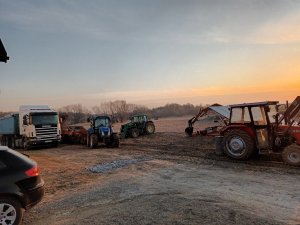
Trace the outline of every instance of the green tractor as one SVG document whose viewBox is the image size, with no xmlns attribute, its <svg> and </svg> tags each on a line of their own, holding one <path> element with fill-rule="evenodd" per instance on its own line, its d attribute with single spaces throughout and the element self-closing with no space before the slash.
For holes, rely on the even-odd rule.
<svg viewBox="0 0 300 225">
<path fill-rule="evenodd" d="M 125 138 L 129 137 L 136 138 L 141 135 L 148 134 L 153 134 L 155 131 L 155 126 L 153 122 L 153 121 L 148 120 L 148 116 L 146 115 L 136 115 L 132 117 L 131 116 L 130 122 L 121 126 L 120 135 L 121 138 Z"/>
</svg>

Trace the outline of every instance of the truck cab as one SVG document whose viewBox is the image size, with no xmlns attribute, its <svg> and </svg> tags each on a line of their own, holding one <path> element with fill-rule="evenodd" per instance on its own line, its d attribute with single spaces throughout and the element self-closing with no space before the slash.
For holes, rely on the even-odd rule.
<svg viewBox="0 0 300 225">
<path fill-rule="evenodd" d="M 30 148 L 34 146 L 57 146 L 61 139 L 61 129 L 58 117 L 58 113 L 52 109 L 45 105 L 21 105 L 18 113 L 13 114 L 0 118 L 0 127 L 1 145 L 7 146 L 13 148 L 20 147 L 26 149 Z"/>
<path fill-rule="evenodd" d="M 19 123 L 20 133 L 23 137 L 22 143 L 24 148 L 34 145 L 57 145 L 61 138 L 61 130 L 57 112 L 51 109 L 47 106 L 43 106 L 20 106 L 19 117 Z"/>
</svg>

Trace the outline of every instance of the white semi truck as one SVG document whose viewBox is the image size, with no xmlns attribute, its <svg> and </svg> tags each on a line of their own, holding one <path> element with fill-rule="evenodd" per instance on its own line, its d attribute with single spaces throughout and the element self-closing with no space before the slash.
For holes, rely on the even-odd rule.
<svg viewBox="0 0 300 225">
<path fill-rule="evenodd" d="M 34 146 L 57 146 L 61 139 L 61 129 L 58 114 L 55 110 L 51 109 L 46 105 L 23 105 L 19 107 L 19 112 L 0 118 L 0 141 L 1 145 L 8 146 L 12 148 L 22 148 L 26 149 L 30 148 Z"/>
</svg>

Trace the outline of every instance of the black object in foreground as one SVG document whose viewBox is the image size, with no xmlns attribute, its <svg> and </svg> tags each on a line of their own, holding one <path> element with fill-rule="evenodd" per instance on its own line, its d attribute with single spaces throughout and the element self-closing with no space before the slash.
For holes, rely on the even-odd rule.
<svg viewBox="0 0 300 225">
<path fill-rule="evenodd" d="M 43 179 L 39 176 L 39 169 L 36 162 L 32 160 L 28 157 L 20 153 L 5 146 L 0 146 L 0 224 L 18 225 L 22 219 L 24 209 L 26 210 L 32 207 L 42 200 L 44 193 L 44 183 Z"/>
<path fill-rule="evenodd" d="M 9 58 L 7 55 L 7 53 L 1 40 L 0 38 L 0 61 L 5 62 L 6 63 Z"/>
</svg>

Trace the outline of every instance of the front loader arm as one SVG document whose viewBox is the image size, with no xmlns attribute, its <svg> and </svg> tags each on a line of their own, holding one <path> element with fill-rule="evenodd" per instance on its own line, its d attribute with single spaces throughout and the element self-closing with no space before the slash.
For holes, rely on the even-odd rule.
<svg viewBox="0 0 300 225">
<path fill-rule="evenodd" d="M 300 96 L 297 96 L 296 98 L 286 110 L 281 118 L 279 119 L 278 124 L 279 124 L 285 120 L 288 125 L 292 125 L 293 123 L 300 124 Z"/>
</svg>

